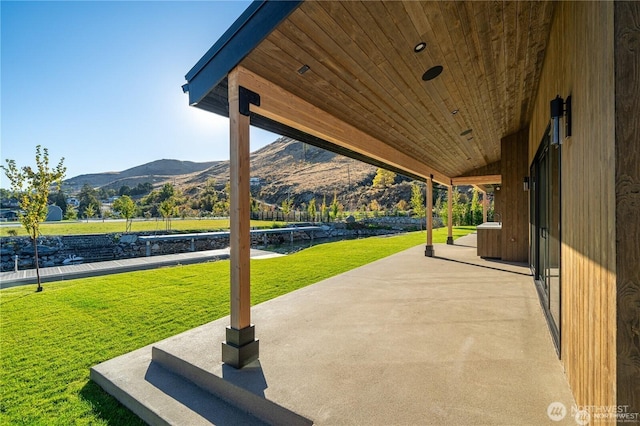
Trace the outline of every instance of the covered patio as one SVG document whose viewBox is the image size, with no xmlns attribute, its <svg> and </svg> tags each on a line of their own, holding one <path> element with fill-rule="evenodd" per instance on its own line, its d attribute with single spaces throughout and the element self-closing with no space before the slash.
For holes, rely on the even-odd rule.
<svg viewBox="0 0 640 426">
<path fill-rule="evenodd" d="M 475 233 L 457 240 L 455 245 L 436 245 L 437 257 L 425 257 L 419 246 L 253 307 L 252 311 L 261 345 L 260 359 L 240 370 L 222 365 L 219 343 L 223 339 L 228 317 L 96 366 L 92 371 L 92 378 L 150 424 L 329 424 L 437 424 L 538 425 L 552 422 L 546 411 L 552 402 L 561 402 L 569 410 L 574 402 L 551 339 L 528 268 L 516 264 L 478 259 L 475 250 Z M 568 411 L 563 424 L 576 424 Z"/>
<path fill-rule="evenodd" d="M 187 73 L 183 89 L 193 107 L 230 117 L 231 317 L 184 335 L 136 353 L 135 360 L 109 362 L 93 370 L 92 377 L 115 394 L 121 392 L 110 383 L 126 371 L 141 378 L 136 383 L 154 396 L 172 394 L 143 377 L 160 364 L 174 371 L 183 370 L 193 383 L 213 391 L 208 381 L 225 384 L 254 373 L 271 408 L 283 406 L 296 413 L 295 420 L 334 423 L 412 423 L 539 424 L 549 421 L 545 408 L 555 401 L 584 407 L 581 420 L 616 421 L 616 412 L 637 420 L 640 410 L 640 315 L 639 221 L 640 179 L 637 111 L 640 107 L 639 4 L 635 2 L 470 1 L 466 2 L 394 1 L 255 1 Z M 473 185 L 494 195 L 495 210 L 501 218 L 499 262 L 482 261 L 470 244 L 434 246 L 431 236 L 432 216 L 428 213 L 425 245 L 253 308 L 250 304 L 250 124 L 421 180 L 426 184 L 427 213 L 432 211 L 434 183 L 451 188 L 456 185 Z M 203 410 L 215 416 L 222 412 L 179 397 L 149 413 Z M 120 400 L 131 406 L 139 403 L 128 396 Z M 232 391 L 234 402 L 247 393 Z M 254 398 L 241 409 L 252 411 Z"/>
<path fill-rule="evenodd" d="M 424 255 L 435 256 L 432 235 L 433 187 L 435 183 L 448 187 L 448 244 L 452 244 L 452 189 L 454 185 L 476 185 L 484 195 L 495 188 L 495 210 L 501 218 L 501 260 L 522 262 L 528 259 L 527 194 L 521 190 L 523 176 L 527 175 L 528 119 L 534 104 L 536 83 L 541 71 L 553 2 L 482 3 L 412 2 L 299 2 L 255 1 L 188 73 L 183 88 L 193 106 L 230 117 L 230 144 L 231 318 L 222 347 L 224 363 L 240 369 L 260 356 L 251 315 L 249 254 L 250 124 L 398 172 L 426 183 L 427 232 Z"/>
</svg>

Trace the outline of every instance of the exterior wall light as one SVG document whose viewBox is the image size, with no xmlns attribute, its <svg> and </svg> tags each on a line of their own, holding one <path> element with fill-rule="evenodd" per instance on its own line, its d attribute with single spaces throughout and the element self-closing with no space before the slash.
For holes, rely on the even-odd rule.
<svg viewBox="0 0 640 426">
<path fill-rule="evenodd" d="M 551 144 L 557 146 L 563 144 L 563 139 L 571 136 L 571 96 L 568 96 L 566 101 L 558 95 L 550 103 L 551 127 Z M 563 131 L 561 122 L 564 118 L 564 131 Z"/>
<path fill-rule="evenodd" d="M 525 176 L 523 180 L 523 187 L 525 192 L 528 191 L 529 191 L 529 177 L 527 176 Z"/>
</svg>

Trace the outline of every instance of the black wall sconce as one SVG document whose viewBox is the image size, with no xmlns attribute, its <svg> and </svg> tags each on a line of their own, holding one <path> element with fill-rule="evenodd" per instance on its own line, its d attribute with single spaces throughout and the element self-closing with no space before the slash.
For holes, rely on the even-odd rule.
<svg viewBox="0 0 640 426">
<path fill-rule="evenodd" d="M 524 192 L 529 191 L 529 177 L 527 176 L 525 176 L 523 180 L 523 182 Z"/>
<path fill-rule="evenodd" d="M 571 96 L 567 97 L 566 101 L 558 95 L 550 103 L 551 127 L 551 144 L 557 146 L 562 144 L 564 138 L 567 138 L 571 136 Z M 564 132 L 561 123 L 561 122 L 564 117 Z"/>
</svg>

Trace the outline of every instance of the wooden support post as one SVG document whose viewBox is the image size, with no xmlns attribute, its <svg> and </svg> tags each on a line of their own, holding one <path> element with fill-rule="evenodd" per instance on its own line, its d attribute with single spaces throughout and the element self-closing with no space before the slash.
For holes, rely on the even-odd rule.
<svg viewBox="0 0 640 426">
<path fill-rule="evenodd" d="M 433 202 L 432 200 L 433 196 L 432 187 L 433 183 L 432 176 L 426 180 L 426 213 L 427 235 L 427 244 L 425 250 L 425 256 L 432 257 L 434 256 L 434 251 L 432 238 L 433 224 Z"/>
<path fill-rule="evenodd" d="M 230 327 L 227 327 L 226 339 L 222 347 L 222 361 L 236 368 L 241 368 L 258 358 L 258 342 L 255 338 L 254 328 L 251 323 L 250 310 L 250 245 L 251 241 L 250 230 L 250 148 L 249 115 L 241 113 L 243 98 L 237 76 L 237 69 L 228 75 L 228 87 L 230 134 L 230 283 L 231 290 L 230 311 Z"/>
<path fill-rule="evenodd" d="M 447 243 L 448 245 L 452 245 L 454 244 L 453 239 L 453 234 L 452 229 L 453 225 L 452 214 L 453 199 L 452 201 L 453 196 L 452 185 L 448 185 L 448 223 L 448 232 Z"/>
</svg>

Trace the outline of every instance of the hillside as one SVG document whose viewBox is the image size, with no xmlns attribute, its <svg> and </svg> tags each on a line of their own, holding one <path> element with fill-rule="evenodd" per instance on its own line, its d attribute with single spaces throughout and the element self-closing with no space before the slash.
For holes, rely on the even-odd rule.
<svg viewBox="0 0 640 426">
<path fill-rule="evenodd" d="M 352 159 L 287 138 L 283 137 L 251 154 L 251 176 L 260 180 L 260 184 L 252 186 L 253 197 L 272 204 L 279 204 L 290 196 L 296 204 L 307 202 L 315 196 L 318 200 L 325 194 L 330 201 L 334 192 L 343 195 L 354 189 L 371 183 L 376 171 L 375 167 Z M 226 183 L 229 178 L 229 162 L 222 162 L 182 182 L 186 186 L 198 186 L 211 177 L 219 183 Z"/>
<path fill-rule="evenodd" d="M 318 148 L 282 136 L 272 143 L 251 154 L 251 176 L 260 182 L 252 187 L 252 195 L 257 199 L 269 204 L 279 205 L 290 197 L 296 206 L 315 198 L 319 204 L 325 196 L 330 203 L 335 193 L 342 204 L 351 209 L 355 209 L 375 198 L 381 205 L 391 207 L 401 199 L 409 200 L 411 196 L 410 184 L 406 178 L 398 177 L 394 186 L 384 189 L 375 189 L 370 186 L 378 168 L 373 166 Z M 214 179 L 218 188 L 222 189 L 229 179 L 229 161 L 202 163 L 196 163 L 173 160 L 159 160 L 120 172 L 101 173 L 78 176 L 65 181 L 65 188 L 73 187 L 77 191 L 86 183 L 92 186 L 118 190 L 124 184 L 134 188 L 138 183 L 151 182 L 156 188 L 169 182 L 191 196 L 195 196 L 209 179 Z"/>
<path fill-rule="evenodd" d="M 123 185 L 135 186 L 139 183 L 148 182 L 164 182 L 174 177 L 201 171 L 213 166 L 216 162 L 207 162 L 199 163 L 188 161 L 162 159 L 138 166 L 119 172 L 107 172 L 81 175 L 68 179 L 64 181 L 64 188 L 70 192 L 75 192 L 80 190 L 85 183 L 95 188 L 100 187 L 104 187 L 117 189 Z"/>
</svg>

